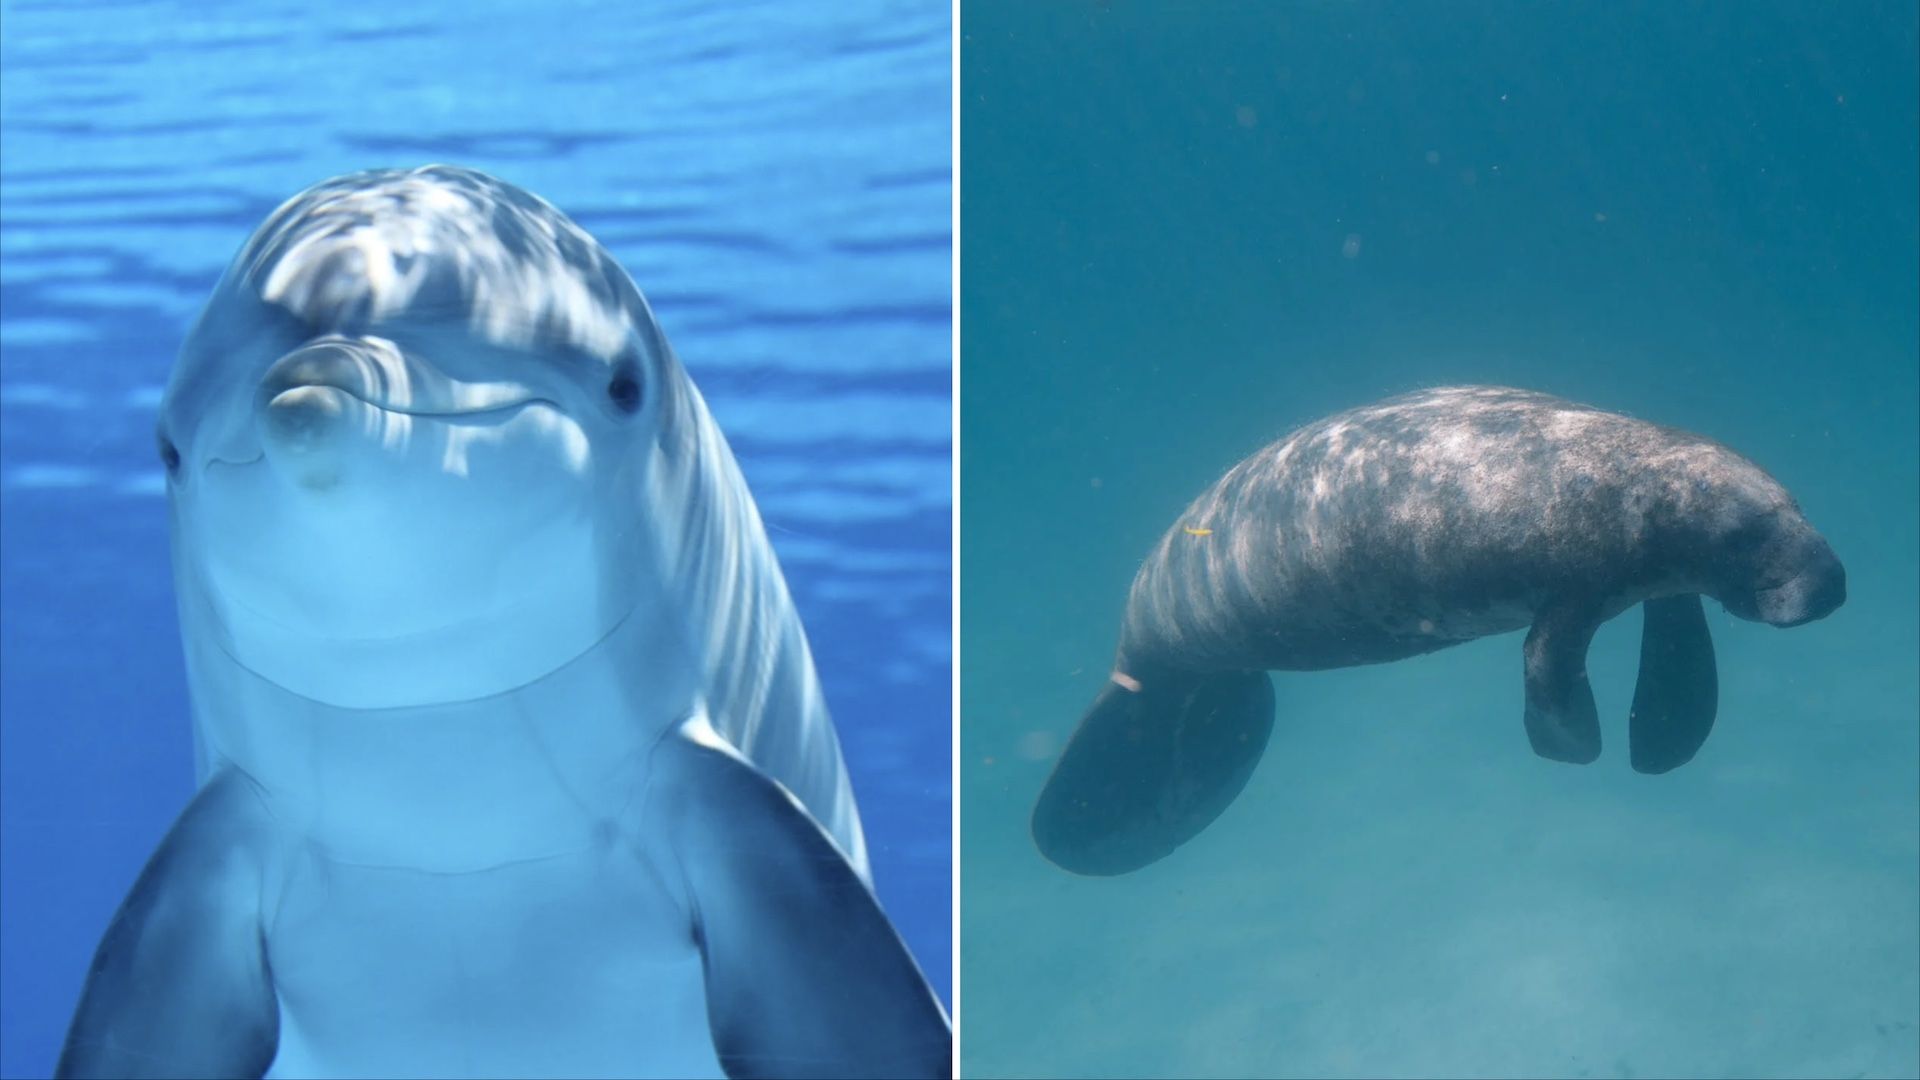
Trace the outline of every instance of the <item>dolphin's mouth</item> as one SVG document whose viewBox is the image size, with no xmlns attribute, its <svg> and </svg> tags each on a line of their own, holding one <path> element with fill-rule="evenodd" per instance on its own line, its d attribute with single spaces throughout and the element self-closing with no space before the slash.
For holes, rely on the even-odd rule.
<svg viewBox="0 0 1920 1080">
<path fill-rule="evenodd" d="M 315 491 L 332 490 L 351 467 L 350 463 L 371 449 L 404 454 L 419 443 L 423 425 L 444 430 L 431 438 L 430 445 L 440 452 L 440 468 L 465 476 L 467 450 L 477 441 L 488 442 L 536 404 L 529 394 L 505 401 L 481 401 L 474 407 L 453 409 L 432 401 L 420 406 L 382 402 L 359 387 L 304 380 L 268 396 L 271 386 L 263 386 L 258 403 L 258 429 L 264 456 L 284 467 L 282 471 L 302 486 Z"/>
<path fill-rule="evenodd" d="M 396 406 L 373 400 L 351 388 L 320 384 L 305 384 L 284 389 L 272 399 L 262 403 L 262 409 L 272 416 L 276 402 L 289 403 L 298 398 L 302 392 L 318 390 L 335 392 L 351 399 L 354 403 L 388 416 L 405 417 L 410 421 L 426 421 L 458 428 L 497 428 L 511 421 L 531 407 L 545 407 L 559 411 L 559 406 L 549 398 L 530 396 L 501 404 L 465 409 Z M 206 460 L 209 468 L 220 466 L 235 468 L 264 464 L 268 456 L 264 446 L 250 457 L 243 459 L 214 455 Z M 293 417 L 292 426 L 297 428 L 308 423 L 299 418 L 299 414 L 310 411 L 296 407 L 279 411 Z"/>
<path fill-rule="evenodd" d="M 256 402 L 265 411 L 325 392 L 333 392 L 386 414 L 452 422 L 474 422 L 497 416 L 503 417 L 537 402 L 559 407 L 516 381 L 473 382 L 454 379 L 382 337 L 348 338 L 331 336 L 315 340 L 283 356 L 266 371 L 258 387 Z"/>
<path fill-rule="evenodd" d="M 302 383 L 280 388 L 268 401 L 268 405 L 290 393 L 314 389 L 329 389 L 341 393 L 370 408 L 386 413 L 421 419 L 463 423 L 485 422 L 490 419 L 506 419 L 530 405 L 545 405 L 557 410 L 559 405 L 549 399 L 530 395 L 466 407 L 436 406 L 432 403 L 404 404 L 378 400 L 356 385 L 342 385 L 330 381 Z"/>
</svg>

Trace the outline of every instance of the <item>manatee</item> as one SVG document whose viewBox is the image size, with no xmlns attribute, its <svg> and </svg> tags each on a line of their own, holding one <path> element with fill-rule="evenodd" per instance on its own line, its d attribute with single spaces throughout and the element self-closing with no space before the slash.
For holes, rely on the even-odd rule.
<svg viewBox="0 0 1920 1080">
<path fill-rule="evenodd" d="M 1601 734 L 1584 658 L 1598 625 L 1638 604 L 1644 612 L 1641 657 L 1628 728 L 1630 762 L 1640 773 L 1665 773 L 1693 759 L 1714 724 L 1718 673 L 1701 597 L 1712 597 L 1736 617 L 1788 628 L 1822 618 L 1844 603 L 1844 567 L 1783 486 L 1754 463 L 1706 437 L 1524 390 L 1465 385 L 1411 393 L 1309 423 L 1236 465 L 1187 508 L 1146 559 L 1132 583 L 1110 679 L 1080 722 L 1037 801 L 1030 828 L 1041 853 L 1063 869 L 1087 875 L 1127 874 L 1164 857 L 1211 823 L 1241 791 L 1270 738 L 1275 708 L 1269 671 L 1307 671 L 1388 662 L 1523 628 L 1524 730 L 1536 754 L 1560 762 L 1589 764 L 1600 754 Z"/>
</svg>

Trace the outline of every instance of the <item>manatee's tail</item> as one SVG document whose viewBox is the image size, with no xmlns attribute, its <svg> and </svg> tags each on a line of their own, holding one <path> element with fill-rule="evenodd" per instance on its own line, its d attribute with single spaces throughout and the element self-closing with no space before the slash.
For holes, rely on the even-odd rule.
<svg viewBox="0 0 1920 1080">
<path fill-rule="evenodd" d="M 1210 672 L 1169 671 L 1132 676 L 1118 672 L 1086 713 L 1041 793 L 1030 824 L 1035 843 L 1049 860 L 1073 873 L 1105 876 L 1132 872 L 1165 856 L 1208 826 L 1240 792 L 1256 765 L 1271 733 L 1274 711 L 1273 690 L 1266 672 Z"/>
</svg>

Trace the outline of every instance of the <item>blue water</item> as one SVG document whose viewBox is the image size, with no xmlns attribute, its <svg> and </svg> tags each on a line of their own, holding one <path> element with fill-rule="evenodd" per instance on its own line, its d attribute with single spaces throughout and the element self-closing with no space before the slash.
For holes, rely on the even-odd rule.
<svg viewBox="0 0 1920 1080">
<path fill-rule="evenodd" d="M 1910 3 L 1177 3 L 966 0 L 962 16 L 962 1055 L 968 1076 L 1920 1076 L 1920 572 L 1920 544 L 1916 12 Z M 1249 787 L 1211 828 L 1167 859 L 1127 878 L 1075 879 L 1039 858 L 1025 821 L 1060 745 L 1105 679 L 1131 574 L 1178 512 L 1230 465 L 1299 424 L 1400 391 L 1464 381 L 1522 385 L 1712 435 L 1782 479 L 1846 563 L 1851 597 L 1830 619 L 1785 631 L 1733 619 L 1709 603 L 1721 677 L 1718 725 L 1697 759 L 1664 777 L 1634 774 L 1624 754 L 1640 619 L 1604 626 L 1589 658 L 1607 748 L 1597 764 L 1576 768 L 1535 758 L 1522 731 L 1520 635 L 1501 636 L 1394 665 L 1276 676 L 1278 725 Z"/>
<path fill-rule="evenodd" d="M 641 285 L 741 459 L 807 625 L 865 818 L 879 896 L 943 996 L 950 987 L 950 15 L 945 2 L 579 3 L 354 4 L 5 0 L 0 48 L 0 456 L 0 647 L 0 1076 L 44 1075 L 50 1068 L 95 942 L 140 866 L 191 791 L 190 738 L 168 563 L 162 475 L 153 450 L 154 409 L 179 339 L 230 255 L 275 204 L 312 182 L 350 170 L 445 161 L 481 168 L 545 196 L 608 245 Z"/>
</svg>

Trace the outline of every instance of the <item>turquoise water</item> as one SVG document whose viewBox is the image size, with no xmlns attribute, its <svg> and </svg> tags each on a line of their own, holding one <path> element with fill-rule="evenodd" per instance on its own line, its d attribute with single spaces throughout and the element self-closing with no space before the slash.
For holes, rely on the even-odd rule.
<svg viewBox="0 0 1920 1080">
<path fill-rule="evenodd" d="M 1034 4 L 969 0 L 962 13 L 962 1022 L 964 1071 L 973 1076 L 1913 1076 L 1920 1073 L 1920 747 L 1917 398 L 1916 17 L 1912 4 Z M 1164 861 L 1121 879 L 1075 879 L 1039 858 L 1025 822 L 1058 749 L 1105 678 L 1131 574 L 1176 513 L 1231 464 L 1300 423 L 1407 389 L 1467 381 L 1521 385 L 1702 432 L 1746 453 L 1786 483 L 1847 565 L 1851 598 L 1832 618 L 1788 631 L 1736 620 L 1708 604 L 1722 674 L 1718 727 L 1694 762 L 1663 777 L 1634 774 L 1623 751 L 1640 620 L 1605 625 L 1589 658 L 1607 749 L 1586 768 L 1536 759 L 1521 728 L 1520 635 L 1504 635 L 1395 665 L 1275 676 L 1280 719 L 1250 786 L 1208 831 Z"/>
<path fill-rule="evenodd" d="M 950 10 L 945 2 L 700 4 L 488 1 L 456 4 L 171 3 L 164 0 L 0 0 L 0 780 L 0 1076 L 48 1073 L 95 945 L 137 871 L 192 790 L 191 740 L 167 553 L 165 487 L 153 444 L 157 397 L 188 324 L 231 255 L 277 203 L 318 180 L 353 170 L 443 161 L 480 168 L 551 200 L 607 245 L 641 286 L 740 459 L 807 627 L 863 814 L 880 898 L 939 992 L 951 985 L 950 405 Z"/>
</svg>

